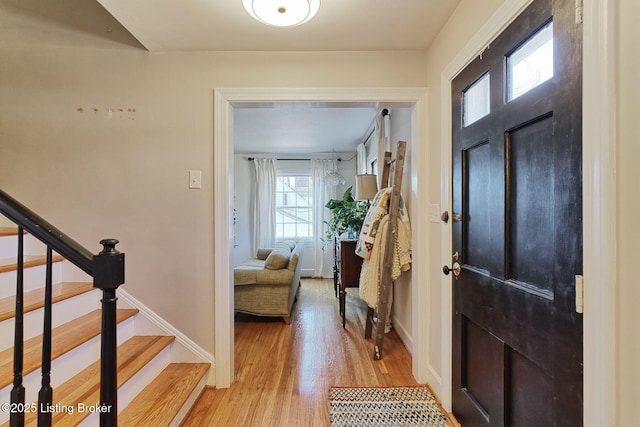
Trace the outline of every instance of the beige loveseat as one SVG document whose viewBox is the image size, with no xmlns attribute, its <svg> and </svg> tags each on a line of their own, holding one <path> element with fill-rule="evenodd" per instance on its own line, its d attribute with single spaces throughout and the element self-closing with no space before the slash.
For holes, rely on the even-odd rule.
<svg viewBox="0 0 640 427">
<path fill-rule="evenodd" d="M 277 244 L 273 249 L 259 249 L 256 258 L 251 258 L 234 268 L 234 311 L 263 316 L 283 317 L 285 323 L 289 324 L 293 304 L 297 297 L 297 292 L 300 285 L 301 260 L 306 240 L 302 238 L 297 244 L 292 241 L 287 241 Z"/>
</svg>

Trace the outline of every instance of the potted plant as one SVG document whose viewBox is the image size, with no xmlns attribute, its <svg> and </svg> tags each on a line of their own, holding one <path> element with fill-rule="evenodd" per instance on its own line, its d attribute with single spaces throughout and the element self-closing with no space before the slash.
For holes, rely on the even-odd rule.
<svg viewBox="0 0 640 427">
<path fill-rule="evenodd" d="M 353 187 L 349 187 L 345 191 L 341 199 L 332 199 L 324 206 L 332 211 L 332 216 L 329 220 L 324 222 L 327 226 L 326 233 L 326 237 L 323 241 L 325 246 L 332 241 L 333 237 L 338 237 L 346 232 L 349 233 L 349 238 L 356 238 L 361 229 L 366 215 L 367 209 L 366 202 L 354 200 L 351 194 Z"/>
</svg>

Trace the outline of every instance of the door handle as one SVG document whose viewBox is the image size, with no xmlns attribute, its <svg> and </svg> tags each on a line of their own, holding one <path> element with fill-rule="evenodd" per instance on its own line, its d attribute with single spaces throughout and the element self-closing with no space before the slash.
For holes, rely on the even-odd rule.
<svg viewBox="0 0 640 427">
<path fill-rule="evenodd" d="M 457 261 L 453 263 L 452 268 L 451 268 L 447 266 L 443 266 L 443 272 L 445 275 L 449 275 L 451 271 L 457 279 L 461 272 L 461 266 Z"/>
</svg>

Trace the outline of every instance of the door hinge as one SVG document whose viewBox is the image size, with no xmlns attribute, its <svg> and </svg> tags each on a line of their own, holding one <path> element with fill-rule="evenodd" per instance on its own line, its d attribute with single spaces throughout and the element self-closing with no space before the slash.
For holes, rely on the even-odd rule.
<svg viewBox="0 0 640 427">
<path fill-rule="evenodd" d="M 583 0 L 575 0 L 575 25 L 579 25 L 583 23 L 583 14 L 584 10 L 583 5 Z"/>
<path fill-rule="evenodd" d="M 576 312 L 582 314 L 584 311 L 584 280 L 582 275 L 575 275 L 575 284 L 576 306 Z"/>
</svg>

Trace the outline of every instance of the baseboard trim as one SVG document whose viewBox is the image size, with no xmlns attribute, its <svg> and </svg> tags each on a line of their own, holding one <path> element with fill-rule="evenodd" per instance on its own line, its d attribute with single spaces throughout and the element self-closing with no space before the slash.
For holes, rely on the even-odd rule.
<svg viewBox="0 0 640 427">
<path fill-rule="evenodd" d="M 406 329 L 402 323 L 398 321 L 396 316 L 392 316 L 392 327 L 393 327 L 409 353 L 413 356 L 413 340 L 411 336 Z"/>
<path fill-rule="evenodd" d="M 123 302 L 139 310 L 138 316 L 143 318 L 161 332 L 175 337 L 174 345 L 182 346 L 183 352 L 177 351 L 177 354 L 181 355 L 185 352 L 193 356 L 199 361 L 210 363 L 211 367 L 207 376 L 206 385 L 215 386 L 215 357 L 197 344 L 183 333 L 161 317 L 156 313 L 126 291 L 119 288 L 118 293 L 118 297 Z M 139 319 L 136 319 L 136 334 L 139 327 L 138 325 Z M 194 361 L 192 360 L 173 360 L 176 361 Z M 185 359 L 185 357 L 177 356 L 181 359 Z"/>
<path fill-rule="evenodd" d="M 442 378 L 438 373 L 436 369 L 430 363 L 428 367 L 429 375 L 429 384 L 437 383 L 440 388 L 443 385 Z"/>
</svg>

